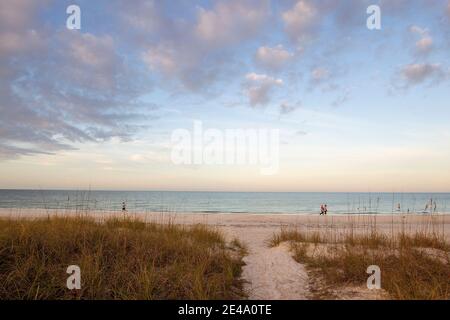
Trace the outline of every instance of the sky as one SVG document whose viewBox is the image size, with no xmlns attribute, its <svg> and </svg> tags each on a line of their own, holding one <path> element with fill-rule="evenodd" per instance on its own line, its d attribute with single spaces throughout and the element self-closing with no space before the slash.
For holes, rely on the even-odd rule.
<svg viewBox="0 0 450 320">
<path fill-rule="evenodd" d="M 0 0 L 0 188 L 138 190 L 277 191 L 450 192 L 450 0 L 400 0 L 251 0 L 105 1 Z M 260 163 L 173 163 L 174 133 L 184 130 L 193 134 L 196 122 L 222 135 L 229 130 L 270 130 L 279 132 L 278 144 L 269 144 L 269 155 L 276 164 L 276 171 L 263 175 Z M 378 5 L 381 10 L 381 30 L 369 30 L 366 25 L 368 5 Z M 67 30 L 67 6 L 77 4 L 81 11 L 81 29 Z M 210 145 L 204 139 L 202 147 Z"/>
</svg>

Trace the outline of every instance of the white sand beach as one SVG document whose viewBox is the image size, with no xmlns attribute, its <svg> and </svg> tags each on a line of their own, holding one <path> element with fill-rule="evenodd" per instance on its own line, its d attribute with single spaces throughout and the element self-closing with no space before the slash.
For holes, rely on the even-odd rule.
<svg viewBox="0 0 450 320">
<path fill-rule="evenodd" d="M 242 276 L 247 281 L 246 288 L 250 299 L 306 299 L 310 297 L 309 279 L 305 267 L 293 260 L 287 245 L 282 245 L 273 248 L 269 247 L 268 242 L 274 233 L 278 232 L 283 228 L 294 228 L 305 232 L 317 231 L 337 234 L 349 232 L 366 232 L 374 229 L 383 233 L 413 232 L 420 231 L 434 232 L 444 235 L 446 239 L 450 240 L 450 214 L 432 215 L 403 214 L 385 215 L 334 215 L 320 216 L 316 214 L 299 215 L 289 214 L 224 214 L 148 213 L 128 213 L 129 216 L 136 216 L 151 222 L 185 224 L 205 224 L 218 228 L 230 239 L 237 238 L 247 246 L 249 253 L 244 259 L 245 264 Z M 85 214 L 101 219 L 113 216 L 122 216 L 122 212 L 104 211 L 92 211 L 86 212 L 69 210 L 15 209 L 0 209 L 0 218 L 30 218 L 45 217 L 49 215 L 76 215 Z M 369 292 L 363 288 L 353 288 L 353 291 L 342 294 L 342 298 L 360 299 L 377 298 L 373 292 Z"/>
</svg>

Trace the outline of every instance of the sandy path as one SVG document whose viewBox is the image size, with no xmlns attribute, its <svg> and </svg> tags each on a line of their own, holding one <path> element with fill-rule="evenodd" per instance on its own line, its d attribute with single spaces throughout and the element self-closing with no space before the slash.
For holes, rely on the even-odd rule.
<svg viewBox="0 0 450 320">
<path fill-rule="evenodd" d="M 271 236 L 274 231 L 270 228 L 252 228 L 232 227 L 228 226 L 223 228 L 225 232 L 228 236 L 235 237 L 247 245 L 248 251 L 248 255 L 243 259 L 246 264 L 243 268 L 242 278 L 247 281 L 245 289 L 248 293 L 248 298 L 252 300 L 265 299 L 274 300 L 283 299 L 306 299 L 309 293 L 308 282 L 308 276 L 304 267 L 293 260 L 287 246 L 280 246 L 273 248 L 268 248 L 267 241 Z"/>
</svg>

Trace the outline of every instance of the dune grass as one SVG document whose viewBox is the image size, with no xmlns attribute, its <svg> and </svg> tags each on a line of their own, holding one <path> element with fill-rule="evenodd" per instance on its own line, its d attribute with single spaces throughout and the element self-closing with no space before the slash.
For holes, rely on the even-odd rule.
<svg viewBox="0 0 450 320">
<path fill-rule="evenodd" d="M 243 264 L 242 259 L 245 249 L 237 240 L 227 244 L 220 232 L 202 225 L 184 226 L 165 224 L 145 223 L 136 219 L 110 219 L 100 222 L 84 217 L 52 217 L 45 219 L 0 219 L 0 299 L 237 299 L 245 296 L 239 278 Z M 66 286 L 67 275 L 66 270 L 69 265 L 78 265 L 81 270 L 81 290 L 69 290 Z"/>
<path fill-rule="evenodd" d="M 413 234 L 400 233 L 396 235 L 381 234 L 375 231 L 356 235 L 352 232 L 344 235 L 328 234 L 323 234 L 318 231 L 312 232 L 302 232 L 284 229 L 279 233 L 274 235 L 270 242 L 270 246 L 276 246 L 282 242 L 289 242 L 295 260 L 306 265 L 312 277 L 324 279 L 327 284 L 335 287 L 351 285 L 364 286 L 369 276 L 366 272 L 368 266 L 373 265 L 379 266 L 381 270 L 381 286 L 388 294 L 390 299 L 450 299 L 450 247 L 443 237 L 435 233 L 418 232 Z"/>
</svg>

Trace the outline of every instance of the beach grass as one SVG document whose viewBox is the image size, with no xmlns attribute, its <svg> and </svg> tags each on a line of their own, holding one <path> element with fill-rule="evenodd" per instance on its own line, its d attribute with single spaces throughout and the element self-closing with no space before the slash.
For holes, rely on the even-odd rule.
<svg viewBox="0 0 450 320">
<path fill-rule="evenodd" d="M 384 298 L 405 300 L 418 299 L 429 299 L 433 300 L 450 299 L 450 245 L 441 234 L 430 232 L 424 232 L 389 234 L 373 231 L 357 234 L 353 231 L 343 234 L 316 231 L 308 232 L 290 229 L 282 229 L 279 233 L 275 234 L 270 241 L 270 246 L 276 246 L 283 242 L 288 242 L 294 259 L 298 262 L 306 265 L 313 282 L 325 282 L 326 286 L 318 290 L 316 298 L 326 298 L 330 287 L 339 293 L 339 288 L 350 286 L 365 286 L 368 277 L 367 268 L 373 264 L 381 268 L 381 287 L 388 295 Z"/>
<path fill-rule="evenodd" d="M 243 264 L 242 258 L 246 248 L 236 240 L 227 243 L 223 235 L 217 230 L 203 225 L 183 226 L 172 224 L 147 223 L 134 218 L 110 218 L 100 222 L 92 218 L 81 217 L 52 217 L 36 219 L 0 219 L 0 299 L 124 299 L 128 300 L 141 299 L 237 299 L 245 297 L 240 275 Z M 69 265 L 79 266 L 81 271 L 81 290 L 69 290 L 65 284 L 69 276 L 66 272 Z"/>
</svg>

